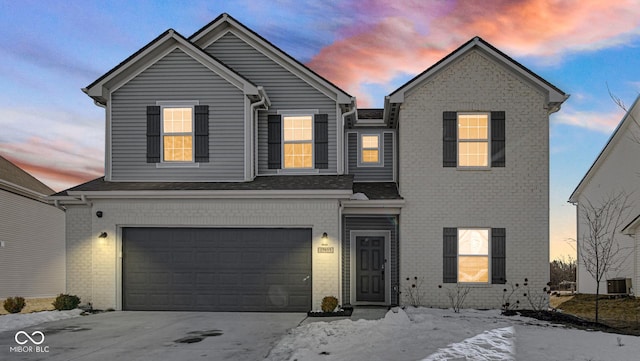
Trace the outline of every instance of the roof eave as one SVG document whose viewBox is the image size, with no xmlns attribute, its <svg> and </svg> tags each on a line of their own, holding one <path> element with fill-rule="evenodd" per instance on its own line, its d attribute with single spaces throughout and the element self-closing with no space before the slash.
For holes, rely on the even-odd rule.
<svg viewBox="0 0 640 361">
<path fill-rule="evenodd" d="M 124 191 L 68 191 L 69 196 L 79 199 L 78 197 L 83 197 L 94 199 L 156 199 L 160 198 L 165 199 L 199 199 L 204 198 L 227 199 L 274 199 L 287 198 L 324 199 L 349 198 L 353 193 L 351 189 L 325 189 L 323 190 L 146 190 Z"/>
<path fill-rule="evenodd" d="M 636 111 L 636 108 L 640 109 L 640 96 L 638 96 L 634 102 L 615 129 L 605 145 L 576 187 L 569 198 L 569 202 L 577 205 L 579 196 L 588 182 L 603 162 L 610 150 L 621 136 L 617 135 L 621 133 L 621 129 L 626 126 L 626 124 L 633 121 L 633 117 L 632 113 Z"/>
<path fill-rule="evenodd" d="M 132 66 L 135 66 L 140 61 L 164 45 L 169 41 L 173 40 L 183 51 L 187 51 L 191 56 L 196 57 L 199 62 L 208 65 L 209 69 L 215 68 L 222 77 L 242 90 L 247 95 L 259 96 L 259 92 L 258 87 L 228 67 L 218 60 L 212 57 L 173 29 L 169 29 L 146 45 L 137 52 L 109 71 L 88 86 L 81 90 L 96 102 L 105 105 L 109 96 L 110 87 L 106 85 L 115 79 Z"/>
</svg>

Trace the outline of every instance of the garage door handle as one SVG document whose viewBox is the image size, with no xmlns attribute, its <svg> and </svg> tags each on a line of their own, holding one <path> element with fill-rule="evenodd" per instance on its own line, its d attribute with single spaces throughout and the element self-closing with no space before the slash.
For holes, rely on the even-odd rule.
<svg viewBox="0 0 640 361">
<path fill-rule="evenodd" d="M 307 275 L 304 279 L 303 277 L 303 282 L 305 282 L 309 280 L 310 279 L 310 275 Z"/>
</svg>

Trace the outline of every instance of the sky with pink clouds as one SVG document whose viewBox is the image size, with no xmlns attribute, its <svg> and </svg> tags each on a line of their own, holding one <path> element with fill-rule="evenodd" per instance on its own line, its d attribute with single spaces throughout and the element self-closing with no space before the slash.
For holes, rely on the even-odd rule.
<svg viewBox="0 0 640 361">
<path fill-rule="evenodd" d="M 275 1 L 106 1 L 76 0 L 56 1 L 0 0 L 0 153 L 58 191 L 103 175 L 104 149 L 104 110 L 98 107 L 80 90 L 167 29 L 172 28 L 187 37 L 223 12 L 228 13 L 285 51 L 356 97 L 360 107 L 381 107 L 385 96 L 474 36 L 479 36 L 572 96 L 559 111 L 551 116 L 551 258 L 576 254 L 566 239 L 575 237 L 575 208 L 567 203 L 568 197 L 602 148 L 624 113 L 610 98 L 609 91 L 630 106 L 640 92 L 640 3 L 636 0 L 511 0 L 477 1 L 467 0 L 384 1 L 380 0 L 318 1 L 283 0 Z"/>
</svg>

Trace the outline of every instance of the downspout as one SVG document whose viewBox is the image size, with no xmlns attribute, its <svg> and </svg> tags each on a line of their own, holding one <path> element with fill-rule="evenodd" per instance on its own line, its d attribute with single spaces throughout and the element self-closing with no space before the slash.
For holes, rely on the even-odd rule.
<svg viewBox="0 0 640 361">
<path fill-rule="evenodd" d="M 339 150 L 339 158 L 342 162 L 341 163 L 343 170 L 342 174 L 346 174 L 347 172 L 345 168 L 345 143 L 344 138 L 346 118 L 351 115 L 355 114 L 357 120 L 357 101 L 355 97 L 350 98 L 352 99 L 353 109 L 346 113 L 342 113 L 342 122 L 341 131 L 339 136 L 342 140 L 340 149 Z"/>
<path fill-rule="evenodd" d="M 271 104 L 270 100 L 262 86 L 258 86 L 257 88 L 261 99 L 258 102 L 251 104 L 251 111 L 253 118 L 252 126 L 253 128 L 253 159 L 254 164 L 252 178 L 254 178 L 258 173 L 258 139 L 257 135 L 258 131 L 258 107 L 264 105 L 267 110 Z"/>
<path fill-rule="evenodd" d="M 341 200 L 339 200 L 338 219 L 338 239 L 340 240 L 338 250 L 338 260 L 339 264 L 338 271 L 339 272 L 338 276 L 339 284 L 339 300 L 341 300 L 340 304 L 344 306 L 343 283 L 343 265 L 342 258 L 343 256 L 342 251 L 343 245 L 344 239 L 343 241 L 342 221 L 343 205 Z"/>
</svg>

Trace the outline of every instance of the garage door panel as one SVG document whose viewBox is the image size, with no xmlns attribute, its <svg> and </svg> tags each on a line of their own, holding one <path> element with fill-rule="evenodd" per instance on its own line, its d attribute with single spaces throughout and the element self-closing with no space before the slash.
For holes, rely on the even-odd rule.
<svg viewBox="0 0 640 361">
<path fill-rule="evenodd" d="M 216 229 L 204 228 L 124 228 L 123 233 L 123 308 L 133 310 L 271 311 L 308 311 L 311 306 L 311 281 L 303 281 L 311 272 L 311 229 L 249 229 L 227 228 Z"/>
</svg>

